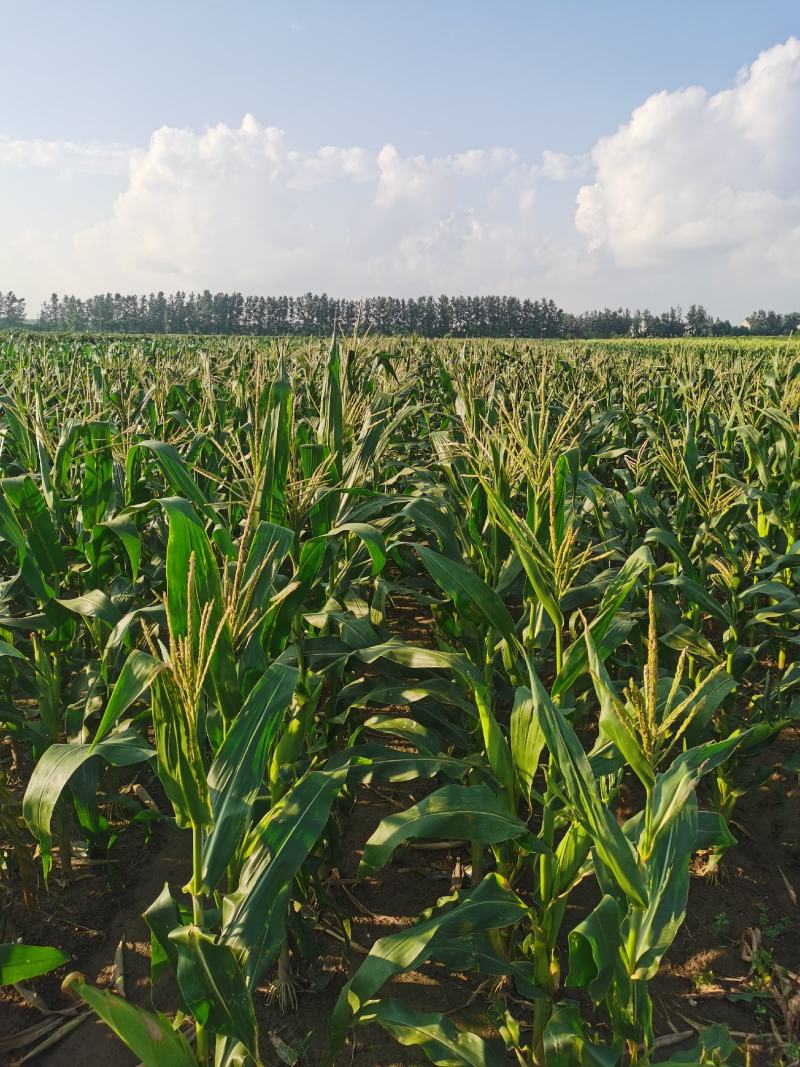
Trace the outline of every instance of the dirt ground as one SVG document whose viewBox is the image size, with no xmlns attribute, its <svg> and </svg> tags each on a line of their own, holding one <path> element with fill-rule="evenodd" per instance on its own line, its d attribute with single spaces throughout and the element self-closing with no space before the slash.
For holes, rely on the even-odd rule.
<svg viewBox="0 0 800 1067">
<path fill-rule="evenodd" d="M 652 985 L 656 1033 L 666 1038 L 714 1022 L 727 1023 L 743 1043 L 747 1035 L 768 1034 L 774 1022 L 783 1032 L 783 1022 L 772 996 L 758 991 L 758 975 L 775 964 L 800 972 L 800 914 L 791 894 L 800 890 L 800 789 L 797 778 L 779 767 L 797 748 L 797 731 L 787 731 L 766 757 L 776 768 L 767 781 L 742 799 L 735 812 L 733 829 L 738 839 L 715 874 L 706 874 L 699 862 L 693 874 L 686 920 Z M 428 788 L 413 784 L 361 789 L 351 812 L 342 821 L 341 861 L 328 886 L 331 904 L 352 921 L 352 944 L 348 950 L 334 935 L 338 925 L 333 917 L 296 958 L 297 1008 L 284 1014 L 265 989 L 256 996 L 264 1062 L 278 1063 L 286 1045 L 298 1052 L 297 1063 L 306 1067 L 321 1065 L 327 1038 L 327 1023 L 340 989 L 364 955 L 378 937 L 411 923 L 419 912 L 449 892 L 457 852 L 447 848 L 411 847 L 400 850 L 378 879 L 352 882 L 364 843 L 383 817 L 414 802 Z M 65 887 L 53 876 L 48 892 L 38 886 L 35 911 L 26 911 L 17 899 L 7 911 L 12 919 L 0 939 L 21 938 L 27 943 L 57 946 L 72 955 L 71 965 L 29 984 L 50 1011 L 70 1008 L 59 987 L 67 970 L 79 970 L 103 987 L 111 984 L 116 947 L 123 940 L 126 995 L 135 1003 L 169 1010 L 175 1003 L 167 982 L 151 994 L 149 930 L 141 916 L 167 882 L 177 898 L 190 873 L 190 837 L 166 821 L 157 825 L 146 847 L 141 827 L 127 831 L 115 848 L 113 863 L 76 870 L 74 880 Z M 434 966 L 395 980 L 393 992 L 420 1009 L 446 1011 L 456 1021 L 486 1034 L 485 1000 L 472 997 L 478 983 L 473 975 L 448 975 Z M 137 1062 L 109 1030 L 90 1015 L 72 1032 L 28 1062 L 40 1067 L 77 1067 L 81 1065 L 127 1067 Z M 428 1062 L 419 1050 L 400 1046 L 378 1027 L 357 1030 L 340 1061 L 353 1067 L 391 1067 Z M 43 1013 L 11 988 L 0 990 L 0 1044 L 43 1021 Z M 742 958 L 742 941 L 752 941 L 754 927 L 761 931 L 759 970 L 753 977 L 750 962 Z M 751 1067 L 774 1062 L 753 1036 Z M 28 1047 L 0 1052 L 0 1064 L 19 1064 Z M 165 813 L 168 807 L 154 779 L 146 785 Z M 580 905 L 570 909 L 565 925 L 569 930 L 581 917 Z M 664 1056 L 670 1056 L 680 1044 L 666 1044 Z"/>
<path fill-rule="evenodd" d="M 760 926 L 775 962 L 796 971 L 800 962 L 800 922 L 780 870 L 792 886 L 800 886 L 800 788 L 778 772 L 741 805 L 735 830 L 740 838 L 715 877 L 693 876 L 687 919 L 652 986 L 658 1034 L 666 1034 L 713 1022 L 723 1022 L 742 1035 L 769 1030 L 768 1016 L 777 1017 L 770 998 L 732 1001 L 729 997 L 746 994 L 749 963 L 740 957 L 744 930 Z M 15 909 L 15 934 L 30 942 L 58 945 L 74 957 L 69 969 L 79 969 L 101 985 L 110 983 L 116 946 L 124 938 L 126 994 L 134 1002 L 150 1006 L 149 934 L 141 914 L 168 881 L 177 895 L 190 873 L 189 837 L 164 823 L 146 849 L 132 837 L 110 871 L 101 870 L 62 888 L 54 881 L 48 894 L 40 893 L 37 912 Z M 332 880 L 331 891 L 343 911 L 352 917 L 352 940 L 367 949 L 378 937 L 406 924 L 448 891 L 456 854 L 413 848 L 400 852 L 382 879 L 350 886 L 362 845 L 383 816 L 417 796 L 405 787 L 386 787 L 377 792 L 364 788 L 346 824 L 340 880 Z M 362 956 L 324 933 L 318 936 L 319 953 L 311 975 L 298 966 L 298 1010 L 283 1014 L 265 992 L 258 997 L 258 1013 L 268 1060 L 272 1033 L 301 1054 L 301 1064 L 320 1064 L 328 1020 L 341 985 Z M 431 968 L 398 980 L 398 993 L 420 1009 L 449 1011 L 463 1024 L 485 1028 L 478 1001 L 467 1008 L 475 983 L 469 976 L 449 977 Z M 137 1063 L 104 1025 L 91 1019 L 32 1062 L 45 1067 L 73 1067 L 81 1063 L 125 1067 Z M 344 1059 L 355 1067 L 389 1067 L 427 1062 L 418 1050 L 402 1048 L 376 1027 L 360 1031 Z M 0 999 L 0 1036 L 15 1034 L 41 1021 L 42 1015 L 13 991 L 4 990 Z M 60 990 L 61 971 L 31 983 L 51 1010 L 70 1006 Z M 156 996 L 156 1006 L 167 1007 L 168 989 Z M 18 1051 L 0 1062 L 15 1064 Z M 767 1015 L 756 1013 L 763 1003 Z"/>
<path fill-rule="evenodd" d="M 168 882 L 177 899 L 191 872 L 190 836 L 164 822 L 146 848 L 132 839 L 112 870 L 82 875 L 65 888 L 52 878 L 49 892 L 37 894 L 39 905 L 34 913 L 15 908 L 13 935 L 28 943 L 56 945 L 72 955 L 72 964 L 30 983 L 50 1010 L 68 1009 L 72 1001 L 60 991 L 60 981 L 69 970 L 79 970 L 101 986 L 111 986 L 116 948 L 123 941 L 126 998 L 135 1003 L 168 1011 L 173 1005 L 167 980 L 151 999 L 149 930 L 141 915 Z M 346 832 L 341 844 L 342 862 L 330 880 L 330 892 L 339 910 L 351 917 L 352 943 L 367 950 L 378 938 L 411 923 L 418 913 L 449 892 L 456 854 L 447 850 L 407 849 L 387 871 L 387 878 L 351 886 L 363 844 L 384 816 L 413 802 L 420 794 L 401 787 L 386 787 L 379 792 L 364 787 L 345 823 Z M 354 948 L 344 949 L 332 922 L 326 925 L 333 933 L 317 932 L 313 961 L 297 957 L 297 1009 L 282 1012 L 265 986 L 256 999 L 266 1062 L 278 1062 L 277 1054 L 270 1056 L 271 1034 L 300 1053 L 302 1064 L 320 1064 L 327 1039 L 326 1024 L 342 986 L 364 955 Z M 73 1032 L 30 1062 L 47 1067 L 71 1067 L 84 1063 L 129 1067 L 137 1062 L 104 1025 L 90 1017 Z M 426 975 L 401 976 L 396 992 L 419 1009 L 453 1011 L 463 1024 L 484 1028 L 480 1013 L 465 1009 L 475 985 L 468 977 L 450 977 L 431 967 Z M 421 1062 L 413 1050 L 403 1049 L 378 1028 L 363 1029 L 342 1058 L 355 1067 L 390 1067 Z M 0 1040 L 33 1026 L 43 1015 L 12 989 L 0 989 Z M 17 1064 L 25 1050 L 0 1054 L 0 1064 Z"/>
</svg>

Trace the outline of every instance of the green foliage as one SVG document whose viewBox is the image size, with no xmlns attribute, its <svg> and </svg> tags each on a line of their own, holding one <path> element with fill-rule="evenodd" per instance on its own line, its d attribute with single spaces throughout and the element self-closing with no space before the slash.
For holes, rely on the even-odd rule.
<svg viewBox="0 0 800 1067">
<path fill-rule="evenodd" d="M 130 338 L 108 341 L 53 338 L 5 341 L 0 356 L 6 392 L 0 442 L 0 557 L 6 572 L 0 607 L 0 722 L 30 774 L 21 810 L 48 877 L 56 855 L 65 880 L 76 833 L 103 859 L 120 790 L 135 774 L 154 779 L 192 845 L 192 875 L 186 887 L 167 886 L 145 914 L 152 934 L 152 981 L 173 970 L 183 1011 L 195 1020 L 196 1054 L 168 1021 L 72 978 L 72 987 L 143 1061 L 238 1066 L 260 1061 L 253 993 L 274 967 L 283 983 L 320 917 L 336 924 L 328 883 L 344 821 L 362 785 L 404 782 L 417 793 L 407 807 L 385 817 L 363 845 L 358 877 L 389 881 L 396 850 L 419 838 L 460 842 L 470 854 L 472 883 L 372 946 L 339 996 L 332 1020 L 332 1053 L 341 1049 L 350 1028 L 374 1023 L 436 1064 L 597 1065 L 651 1062 L 655 1042 L 648 985 L 685 918 L 691 858 L 702 848 L 719 864 L 733 841 L 727 821 L 763 776 L 767 748 L 800 708 L 796 629 L 800 613 L 800 350 L 796 344 L 623 342 L 570 347 L 511 341 L 501 352 L 477 345 L 335 337 L 329 342 Z M 382 991 L 389 979 L 428 964 L 499 979 L 491 1035 L 469 1032 L 437 1009 L 420 1013 Z M 57 951 L 4 945 L 3 980 L 32 977 L 65 961 Z M 679 1062 L 737 1062 L 726 1035 L 713 1031 L 707 1043 Z M 597 882 L 596 907 L 575 914 L 573 890 L 587 877 Z M 564 995 L 572 987 L 591 997 L 597 1012 L 590 1024 Z M 616 796 L 634 780 L 638 807 L 621 825 Z M 782 925 L 761 920 L 765 945 L 779 938 Z"/>
<path fill-rule="evenodd" d="M 54 970 L 69 961 L 69 956 L 54 948 L 16 944 L 0 944 L 0 985 L 11 985 L 31 979 Z"/>
</svg>

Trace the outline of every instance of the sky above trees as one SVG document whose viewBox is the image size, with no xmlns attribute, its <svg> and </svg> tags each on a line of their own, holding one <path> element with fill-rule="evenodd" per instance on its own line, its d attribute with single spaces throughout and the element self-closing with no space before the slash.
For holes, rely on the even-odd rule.
<svg viewBox="0 0 800 1067">
<path fill-rule="evenodd" d="M 240 290 L 246 293 L 322 291 L 344 296 L 469 292 L 551 297 L 572 310 L 601 305 L 663 306 L 701 302 L 735 321 L 759 305 L 791 309 L 800 280 L 800 49 L 797 4 L 713 0 L 697 3 L 562 3 L 351 0 L 342 4 L 180 0 L 111 6 L 80 0 L 72 5 L 0 3 L 5 34 L 18 45 L 5 54 L 0 80 L 5 105 L 0 118 L 0 287 L 16 291 L 35 308 L 49 292 Z"/>
</svg>

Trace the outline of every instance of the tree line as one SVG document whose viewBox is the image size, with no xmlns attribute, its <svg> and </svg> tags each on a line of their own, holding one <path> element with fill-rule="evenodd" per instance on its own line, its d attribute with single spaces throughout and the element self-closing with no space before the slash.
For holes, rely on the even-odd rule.
<svg viewBox="0 0 800 1067">
<path fill-rule="evenodd" d="M 133 296 L 105 294 L 82 300 L 73 296 L 53 296 L 42 305 L 39 322 L 43 327 L 62 330 L 113 331 L 160 333 L 274 335 L 314 335 L 331 333 L 335 327 L 346 333 L 356 329 L 385 335 L 533 337 L 562 337 L 565 313 L 551 300 L 523 300 L 513 297 L 425 297 L 415 298 L 372 297 L 362 300 L 338 299 L 322 294 L 308 293 L 302 296 L 246 297 L 238 292 L 212 294 L 209 290 L 198 292 Z"/>
<path fill-rule="evenodd" d="M 372 297 L 361 300 L 333 298 L 324 293 L 299 296 L 258 297 L 208 291 L 132 295 L 105 293 L 86 298 L 54 294 L 42 304 L 37 321 L 25 320 L 25 299 L 0 292 L 0 328 L 30 327 L 53 331 L 187 334 L 312 335 L 330 334 L 335 327 L 347 333 L 355 329 L 379 334 L 465 337 L 576 338 L 720 336 L 743 334 L 770 335 L 789 334 L 800 327 L 800 312 L 785 314 L 763 310 L 755 311 L 739 326 L 710 315 L 702 305 L 694 304 L 685 312 L 678 306 L 656 315 L 648 309 L 605 308 L 572 315 L 548 299 L 522 299 L 510 296 L 423 296 L 418 298 Z"/>
</svg>

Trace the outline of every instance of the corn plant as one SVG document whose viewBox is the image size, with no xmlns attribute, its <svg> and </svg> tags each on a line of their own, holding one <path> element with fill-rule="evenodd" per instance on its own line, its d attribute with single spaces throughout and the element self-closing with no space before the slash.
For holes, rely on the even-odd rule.
<svg viewBox="0 0 800 1067">
<path fill-rule="evenodd" d="M 135 775 L 157 778 L 173 820 L 191 843 L 192 873 L 186 886 L 167 885 L 145 914 L 152 936 L 152 981 L 172 970 L 180 998 L 177 1018 L 143 1011 L 73 973 L 65 982 L 147 1063 L 243 1065 L 267 1059 L 256 1021 L 254 991 L 265 980 L 290 1011 L 301 947 L 329 902 L 339 831 L 364 784 L 428 782 L 415 801 L 385 817 L 364 844 L 356 879 L 388 880 L 391 857 L 416 838 L 462 842 L 471 866 L 469 882 L 431 904 L 408 928 L 378 940 L 345 983 L 331 1020 L 331 1059 L 341 1055 L 350 1028 L 377 1025 L 434 1063 L 556 1066 L 651 1063 L 656 1034 L 648 987 L 686 914 L 690 860 L 699 851 L 724 864 L 738 801 L 771 771 L 767 752 L 800 709 L 796 630 L 800 568 L 800 363 L 796 343 L 591 342 L 577 354 L 565 345 L 380 339 L 71 338 L 14 337 L 0 345 L 0 725 L 9 738 L 9 781 L 27 781 L 19 819 L 10 793 L 2 831 L 21 871 L 35 842 L 48 892 L 69 876 L 76 838 L 100 861 L 123 826 L 121 792 Z M 382 989 L 390 978 L 432 962 L 485 980 L 493 1032 L 469 1033 L 442 1011 L 417 1012 Z M 716 1030 L 676 1062 L 738 1062 L 728 1038 Z M 597 906 L 575 918 L 576 887 L 589 878 L 598 886 Z M 14 945 L 13 961 L 35 968 L 61 958 Z M 622 826 L 615 809 L 623 787 L 641 802 Z M 412 637 L 397 610 L 413 603 L 425 623 Z M 33 867 L 26 866 L 26 892 L 36 894 Z M 588 1019 L 574 991 L 596 1004 Z"/>
</svg>

